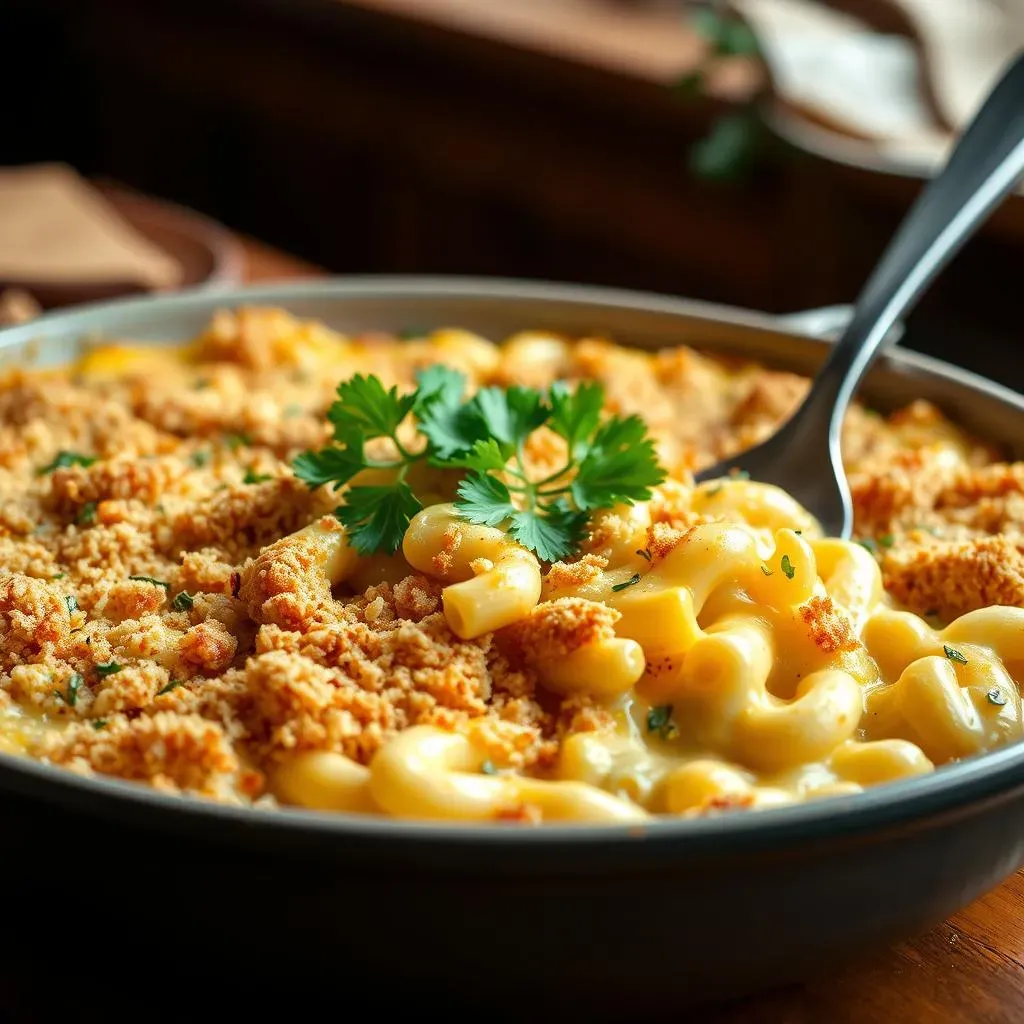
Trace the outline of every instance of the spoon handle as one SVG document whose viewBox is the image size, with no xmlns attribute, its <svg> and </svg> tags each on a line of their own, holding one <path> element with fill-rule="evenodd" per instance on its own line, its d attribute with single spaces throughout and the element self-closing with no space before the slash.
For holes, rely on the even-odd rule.
<svg viewBox="0 0 1024 1024">
<path fill-rule="evenodd" d="M 1018 56 L 962 135 L 943 170 L 925 186 L 858 298 L 853 318 L 819 372 L 813 395 L 799 413 L 815 416 L 830 411 L 828 419 L 835 429 L 860 381 L 896 320 L 909 311 L 922 293 L 991 211 L 1009 194 L 1024 173 L 1024 56 Z"/>
</svg>

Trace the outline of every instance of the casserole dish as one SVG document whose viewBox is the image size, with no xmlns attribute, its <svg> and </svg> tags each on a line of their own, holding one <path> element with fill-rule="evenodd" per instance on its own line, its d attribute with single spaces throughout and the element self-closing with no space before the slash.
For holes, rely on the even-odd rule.
<svg viewBox="0 0 1024 1024">
<path fill-rule="evenodd" d="M 868 948 L 937 923 L 1024 864 L 1024 744 L 858 795 L 760 813 L 622 827 L 548 826 L 541 829 L 423 824 L 288 810 L 244 810 L 165 796 L 130 784 L 74 777 L 46 765 L 0 755 L 0 788 L 8 864 L 27 908 L 3 939 L 52 943 L 52 915 L 88 922 L 89 945 L 116 945 L 119 969 L 151 968 L 157 950 L 187 950 L 191 974 L 250 968 L 306 991 L 327 985 L 338 997 L 420 1003 L 424 997 L 495 1016 L 572 1006 L 592 1014 L 662 1011 L 793 981 Z M 198 333 L 216 309 L 247 304 L 273 305 L 351 332 L 451 323 L 495 337 L 524 327 L 605 332 L 622 343 L 651 348 L 675 343 L 755 359 L 773 367 L 810 374 L 824 354 L 826 343 L 788 331 L 768 317 L 661 297 L 591 288 L 483 280 L 378 278 L 322 281 L 121 302 L 50 315 L 0 334 L 0 365 L 58 363 L 72 358 L 81 340 L 100 336 L 158 343 Z M 974 433 L 1013 448 L 1024 424 L 1024 401 L 1001 387 L 922 356 L 896 351 L 878 363 L 863 396 L 881 411 L 927 397 Z"/>
</svg>

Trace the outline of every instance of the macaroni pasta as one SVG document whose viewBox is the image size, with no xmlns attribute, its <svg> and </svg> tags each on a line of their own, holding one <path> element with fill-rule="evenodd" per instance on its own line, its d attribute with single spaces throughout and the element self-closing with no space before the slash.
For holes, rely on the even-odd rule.
<svg viewBox="0 0 1024 1024">
<path fill-rule="evenodd" d="M 12 371 L 0 380 L 0 747 L 87 774 L 105 774 L 218 800 L 421 820 L 637 823 L 655 816 L 700 816 L 850 794 L 994 749 L 1024 736 L 1019 685 L 1024 678 L 1024 473 L 920 403 L 885 419 L 854 408 L 843 441 L 857 512 L 858 543 L 823 537 L 811 515 L 780 489 L 736 477 L 694 486 L 693 470 L 761 439 L 789 412 L 807 385 L 801 378 L 709 359 L 684 348 L 641 354 L 604 341 L 524 332 L 498 345 L 464 330 L 443 329 L 403 343 L 392 337 L 346 337 L 272 309 L 222 313 L 189 345 L 155 351 L 114 344 L 91 349 L 67 372 Z M 466 523 L 452 507 L 458 476 L 420 463 L 413 470 L 418 493 L 430 496 L 394 554 L 361 555 L 331 509 L 345 496 L 301 486 L 288 467 L 295 453 L 325 441 L 324 413 L 336 382 L 361 371 L 408 389 L 415 371 L 434 362 L 460 367 L 474 385 L 546 387 L 552 380 L 603 382 L 608 410 L 643 415 L 670 476 L 647 500 L 592 516 L 579 554 L 551 566 L 496 527 Z M 559 438 L 540 429 L 521 456 L 541 472 L 557 462 Z M 374 486 L 372 469 L 351 486 Z"/>
</svg>

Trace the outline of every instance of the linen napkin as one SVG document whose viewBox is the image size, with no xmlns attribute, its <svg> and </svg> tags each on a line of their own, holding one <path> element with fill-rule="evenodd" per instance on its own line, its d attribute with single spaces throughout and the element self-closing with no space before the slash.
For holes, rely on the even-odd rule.
<svg viewBox="0 0 1024 1024">
<path fill-rule="evenodd" d="M 176 287 L 182 280 L 182 269 L 179 263 L 126 222 L 102 194 L 70 168 L 58 163 L 0 169 L 0 282 L 42 285 L 125 284 L 152 290 Z"/>
<path fill-rule="evenodd" d="M 815 124 L 828 130 L 818 138 L 823 149 L 834 146 L 837 155 L 870 151 L 871 157 L 912 172 L 930 174 L 940 167 L 958 132 L 967 124 L 1012 58 L 1024 48 L 1024 0 L 872 0 L 871 4 L 855 0 L 731 0 L 731 4 L 753 27 L 770 70 L 776 98 L 790 111 L 808 116 L 811 134 Z M 890 7 L 891 21 L 908 26 L 907 34 L 878 31 L 879 17 L 868 20 L 873 8 Z"/>
</svg>

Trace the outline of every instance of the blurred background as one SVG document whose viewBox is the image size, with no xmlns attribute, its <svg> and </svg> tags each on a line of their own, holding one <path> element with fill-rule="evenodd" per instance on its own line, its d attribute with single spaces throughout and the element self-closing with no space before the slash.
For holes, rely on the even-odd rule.
<svg viewBox="0 0 1024 1024">
<path fill-rule="evenodd" d="M 269 246 L 296 259 L 267 265 L 282 272 L 428 272 L 517 276 L 635 287 L 781 312 L 851 301 L 914 196 L 1010 57 L 1024 46 L 1024 0 L 736 0 L 730 4 L 656 0 L 0 0 L 1 83 L 6 100 L 0 159 L 0 315 L 22 319 L 35 309 L 107 294 L 244 278 Z M 963 253 L 912 319 L 907 343 L 1022 388 L 1024 372 L 1010 357 L 1021 335 L 1016 290 L 1024 263 L 1024 207 L 1017 196 Z"/>
</svg>

